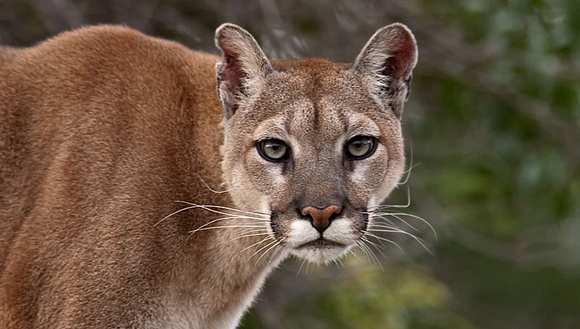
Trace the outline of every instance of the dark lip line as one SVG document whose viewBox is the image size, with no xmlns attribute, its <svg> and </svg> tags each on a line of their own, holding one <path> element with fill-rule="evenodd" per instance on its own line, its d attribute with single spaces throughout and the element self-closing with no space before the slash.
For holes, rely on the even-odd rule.
<svg viewBox="0 0 580 329">
<path fill-rule="evenodd" d="M 302 249 L 310 247 L 345 247 L 345 245 L 341 243 L 333 241 L 320 237 L 320 238 L 305 243 L 300 245 L 294 249 Z"/>
</svg>

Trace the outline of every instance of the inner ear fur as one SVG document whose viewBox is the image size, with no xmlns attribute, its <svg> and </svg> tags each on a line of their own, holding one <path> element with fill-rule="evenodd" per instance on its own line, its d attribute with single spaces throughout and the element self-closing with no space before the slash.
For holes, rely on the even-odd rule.
<svg viewBox="0 0 580 329">
<path fill-rule="evenodd" d="M 412 72 L 417 62 L 418 52 L 415 38 L 409 28 L 399 22 L 378 29 L 365 45 L 357 57 L 352 68 L 355 72 L 363 77 L 372 96 L 378 103 L 390 108 L 400 117 L 405 102 L 409 96 Z"/>
<path fill-rule="evenodd" d="M 223 107 L 226 119 L 230 118 L 244 101 L 249 101 L 251 98 L 259 93 L 264 84 L 266 76 L 273 71 L 272 65 L 252 35 L 242 28 L 234 24 L 226 23 L 217 28 L 215 34 L 215 44 L 222 53 L 222 60 L 216 64 L 216 70 L 218 95 Z"/>
</svg>

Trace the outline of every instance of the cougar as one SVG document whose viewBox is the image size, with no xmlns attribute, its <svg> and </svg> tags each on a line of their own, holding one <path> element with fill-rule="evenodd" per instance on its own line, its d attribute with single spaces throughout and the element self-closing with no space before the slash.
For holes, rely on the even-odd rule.
<svg viewBox="0 0 580 329">
<path fill-rule="evenodd" d="M 232 23 L 219 26 L 214 37 L 220 56 L 190 50 L 180 44 L 148 36 L 124 26 L 93 26 L 65 32 L 28 49 L 1 48 L 0 57 L 0 329 L 174 328 L 203 329 L 235 328 L 257 294 L 269 273 L 291 254 L 314 263 L 326 263 L 344 255 L 359 244 L 374 221 L 372 215 L 402 178 L 405 164 L 401 117 L 409 92 L 410 76 L 418 58 L 415 36 L 403 24 L 396 23 L 377 30 L 350 65 L 321 59 L 269 60 L 250 33 Z"/>
</svg>

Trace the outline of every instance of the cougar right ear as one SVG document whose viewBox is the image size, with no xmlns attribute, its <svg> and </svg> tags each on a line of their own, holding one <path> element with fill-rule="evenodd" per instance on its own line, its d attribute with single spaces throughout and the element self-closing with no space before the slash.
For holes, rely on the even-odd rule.
<svg viewBox="0 0 580 329">
<path fill-rule="evenodd" d="M 353 70 L 362 76 L 372 94 L 380 103 L 393 110 L 397 116 L 401 115 L 404 104 L 408 97 L 412 72 L 417 62 L 418 52 L 415 38 L 411 31 L 404 25 L 399 23 L 395 23 L 377 30 L 364 47 L 357 57 L 353 66 Z"/>
<path fill-rule="evenodd" d="M 273 71 L 271 64 L 258 44 L 251 34 L 242 28 L 234 24 L 226 23 L 217 28 L 215 34 L 215 40 L 216 46 L 222 51 L 222 60 L 216 65 L 217 83 L 218 95 L 222 105 L 226 119 L 229 119 L 244 102 L 252 101 L 252 96 L 256 96 L 260 91 L 264 84 L 266 76 Z"/>
</svg>

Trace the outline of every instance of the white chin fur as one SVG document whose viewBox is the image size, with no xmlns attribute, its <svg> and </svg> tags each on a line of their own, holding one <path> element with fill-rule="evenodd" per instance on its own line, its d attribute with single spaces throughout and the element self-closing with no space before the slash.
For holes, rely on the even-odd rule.
<svg viewBox="0 0 580 329">
<path fill-rule="evenodd" d="M 290 251 L 292 255 L 306 260 L 312 263 L 319 264 L 326 264 L 343 256 L 347 254 L 348 250 L 350 250 L 351 246 L 345 247 L 330 247 L 318 248 L 314 247 L 299 249 L 293 249 Z"/>
<path fill-rule="evenodd" d="M 324 231 L 323 236 L 325 239 L 343 244 L 347 247 L 321 247 L 323 248 L 314 247 L 294 249 L 304 244 L 318 239 L 320 235 L 317 230 L 313 228 L 309 222 L 304 220 L 294 220 L 290 226 L 290 231 L 287 239 L 287 243 L 290 248 L 290 252 L 296 256 L 316 264 L 328 263 L 344 255 L 349 250 L 351 245 L 355 243 L 355 239 L 353 235 L 352 225 L 350 220 L 344 218 L 340 218 L 332 222 L 330 226 Z"/>
</svg>

